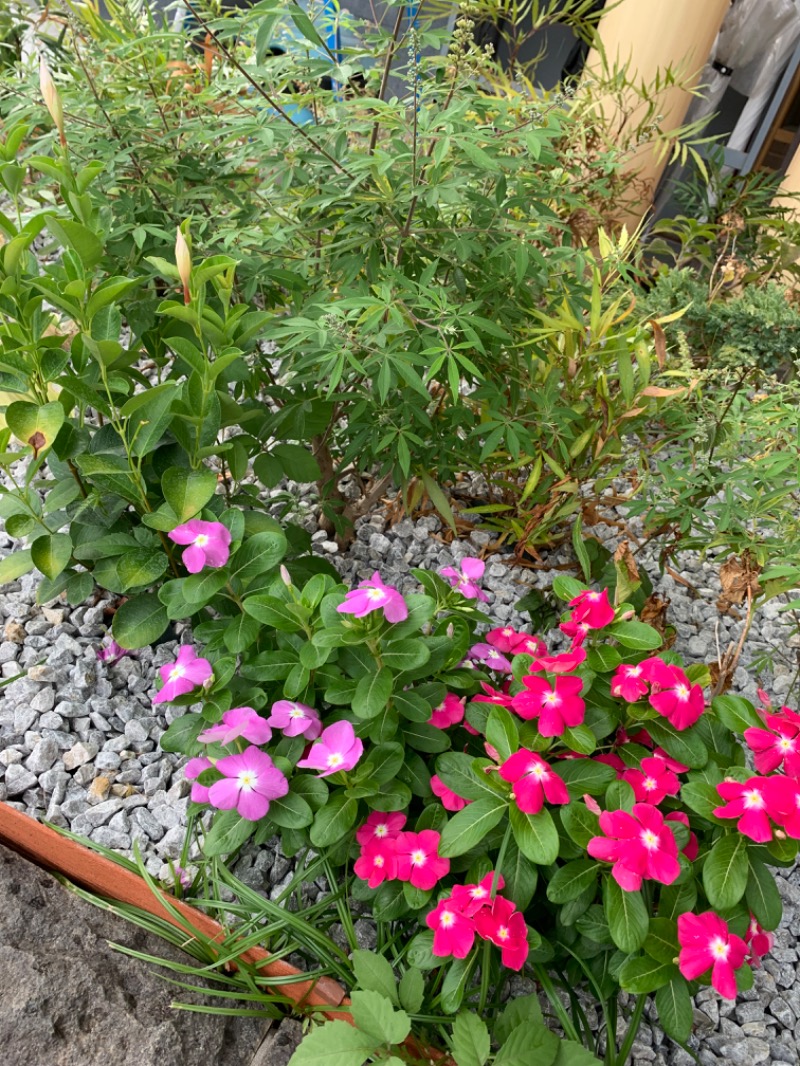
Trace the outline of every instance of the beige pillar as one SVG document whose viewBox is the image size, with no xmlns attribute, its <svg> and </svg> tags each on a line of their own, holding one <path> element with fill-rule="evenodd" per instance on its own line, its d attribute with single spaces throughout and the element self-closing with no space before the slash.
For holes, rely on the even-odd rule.
<svg viewBox="0 0 800 1066">
<path fill-rule="evenodd" d="M 797 149 L 790 161 L 780 187 L 780 194 L 775 201 L 777 205 L 793 208 L 795 217 L 800 217 L 800 149 Z"/>
<path fill-rule="evenodd" d="M 669 68 L 685 84 L 694 85 L 711 52 L 712 45 L 730 5 L 730 0 L 621 0 L 604 15 L 599 25 L 602 53 L 592 49 L 587 61 L 587 71 L 602 76 L 604 61 L 608 72 L 627 65 L 628 81 L 651 87 Z M 633 229 L 647 211 L 667 160 L 660 157 L 652 145 L 644 144 L 631 154 L 624 167 L 638 175 L 632 198 L 623 208 L 620 220 Z M 629 132 L 640 124 L 647 111 L 635 92 L 623 89 L 620 93 L 603 94 L 596 104 L 597 111 L 602 113 L 606 127 L 618 143 L 624 143 Z M 669 131 L 680 125 L 692 99 L 686 87 L 667 85 L 657 93 L 660 130 Z M 625 121 L 625 115 L 632 110 L 634 114 Z"/>
</svg>

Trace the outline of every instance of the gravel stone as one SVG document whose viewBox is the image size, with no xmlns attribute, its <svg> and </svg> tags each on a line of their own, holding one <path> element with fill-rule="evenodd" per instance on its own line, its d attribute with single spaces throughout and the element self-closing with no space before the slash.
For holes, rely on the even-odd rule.
<svg viewBox="0 0 800 1066">
<path fill-rule="evenodd" d="M 19 763 L 14 763 L 7 767 L 4 778 L 7 795 L 12 796 L 22 795 L 26 790 L 36 787 L 38 782 L 35 774 L 26 769 Z"/>
</svg>

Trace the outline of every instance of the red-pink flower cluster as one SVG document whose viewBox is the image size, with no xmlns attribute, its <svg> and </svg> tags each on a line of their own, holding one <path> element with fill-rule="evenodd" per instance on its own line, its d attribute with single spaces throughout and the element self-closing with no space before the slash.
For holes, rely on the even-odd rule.
<svg viewBox="0 0 800 1066">
<path fill-rule="evenodd" d="M 479 884 L 455 886 L 449 897 L 440 901 L 435 909 L 426 916 L 426 924 L 434 933 L 432 952 L 437 957 L 465 958 L 471 950 L 477 935 L 499 947 L 503 965 L 514 970 L 521 970 L 528 956 L 527 926 L 524 917 L 512 901 L 493 893 L 505 886 L 502 877 L 489 872 Z"/>
<path fill-rule="evenodd" d="M 666 885 L 672 884 L 680 874 L 677 843 L 672 831 L 664 822 L 664 816 L 656 807 L 645 803 L 635 803 L 631 813 L 623 810 L 605 811 L 600 815 L 599 826 L 604 836 L 592 837 L 587 846 L 588 853 L 595 858 L 613 863 L 612 875 L 624 891 L 639 891 L 643 880 L 655 880 Z"/>
<path fill-rule="evenodd" d="M 636 702 L 646 696 L 651 706 L 678 730 L 687 729 L 701 717 L 705 708 L 702 686 L 692 683 L 680 667 L 665 663 L 660 657 L 651 657 L 633 666 L 622 664 L 611 679 L 611 694 L 630 703 Z"/>
<path fill-rule="evenodd" d="M 418 832 L 403 832 L 406 819 L 404 814 L 373 812 L 356 834 L 356 840 L 361 846 L 361 853 L 354 865 L 356 876 L 367 881 L 370 888 L 376 888 L 385 881 L 401 880 L 423 890 L 432 889 L 450 870 L 450 860 L 438 855 L 440 834 L 432 829 Z"/>
<path fill-rule="evenodd" d="M 529 814 L 537 814 L 542 808 L 545 801 L 554 804 L 567 804 L 570 800 L 568 790 L 563 780 L 540 755 L 524 748 L 518 751 L 505 760 L 499 770 L 500 777 L 513 785 L 511 797 L 522 812 Z"/>
<path fill-rule="evenodd" d="M 597 592 L 586 590 L 568 602 L 573 611 L 568 621 L 560 625 L 560 630 L 573 639 L 573 648 L 579 646 L 584 642 L 590 631 L 603 628 L 614 621 L 615 611 L 609 600 L 608 591 Z"/>
</svg>

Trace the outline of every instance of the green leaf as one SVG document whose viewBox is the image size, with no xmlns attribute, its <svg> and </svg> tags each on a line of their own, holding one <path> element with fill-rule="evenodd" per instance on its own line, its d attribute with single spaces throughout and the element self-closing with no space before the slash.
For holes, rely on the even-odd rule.
<svg viewBox="0 0 800 1066">
<path fill-rule="evenodd" d="M 30 446 L 38 453 L 51 446 L 65 420 L 64 408 L 58 401 L 40 405 L 27 401 L 16 401 L 9 404 L 5 412 L 6 425 L 20 442 Z"/>
<path fill-rule="evenodd" d="M 490 1036 L 486 1025 L 476 1014 L 469 1012 L 460 1012 L 453 1023 L 452 1036 L 452 1051 L 456 1066 L 484 1066 L 489 1056 L 490 1050 Z"/>
<path fill-rule="evenodd" d="M 647 720 L 646 728 L 655 742 L 666 750 L 669 755 L 693 769 L 698 769 L 704 767 L 708 761 L 708 752 L 700 736 L 692 728 L 679 731 L 665 719 Z"/>
<path fill-rule="evenodd" d="M 577 898 L 585 891 L 596 883 L 600 864 L 587 859 L 580 859 L 568 863 L 564 866 L 559 868 L 547 886 L 547 898 L 552 902 L 558 904 L 566 903 Z"/>
<path fill-rule="evenodd" d="M 53 215 L 48 215 L 46 225 L 61 246 L 65 249 L 71 249 L 77 254 L 83 265 L 88 271 L 99 262 L 103 255 L 103 245 L 99 238 L 93 232 L 83 225 L 72 220 L 63 218 L 56 219 Z"/>
<path fill-rule="evenodd" d="M 519 749 L 519 732 L 515 721 L 507 709 L 501 706 L 492 706 L 487 720 L 485 736 L 488 743 L 496 749 L 502 761 L 506 760 Z"/>
<path fill-rule="evenodd" d="M 521 852 L 513 837 L 509 842 L 503 859 L 502 868 L 498 872 L 502 874 L 505 880 L 504 896 L 512 900 L 520 911 L 524 911 L 532 900 L 538 881 L 538 867 L 534 864 Z"/>
<path fill-rule="evenodd" d="M 296 604 L 288 604 L 274 597 L 263 594 L 257 594 L 246 598 L 243 603 L 244 610 L 262 624 L 282 632 L 299 632 L 303 627 L 303 617 L 308 614 L 308 610 Z M 293 653 L 293 663 L 297 662 L 297 653 Z M 258 678 L 265 680 L 270 678 Z"/>
<path fill-rule="evenodd" d="M 417 1014 L 421 1009 L 424 999 L 424 980 L 421 972 L 418 968 L 411 966 L 404 974 L 398 986 L 399 997 L 401 1004 L 405 1010 L 412 1014 Z"/>
<path fill-rule="evenodd" d="M 655 1002 L 659 1020 L 663 1029 L 668 1036 L 680 1043 L 684 1043 L 690 1038 L 693 1022 L 693 1014 L 691 997 L 687 983 L 682 977 L 676 977 L 667 984 L 659 988 L 656 993 Z"/>
<path fill-rule="evenodd" d="M 724 910 L 734 906 L 741 900 L 745 893 L 750 868 L 747 855 L 748 839 L 736 831 L 717 840 L 710 852 L 703 867 L 703 885 L 710 904 L 715 910 Z"/>
<path fill-rule="evenodd" d="M 711 704 L 712 711 L 727 728 L 733 732 L 741 734 L 748 728 L 763 728 L 764 724 L 754 707 L 749 701 L 741 697 L 729 695 L 722 695 L 714 698 Z"/>
<path fill-rule="evenodd" d="M 248 840 L 255 830 L 257 823 L 244 819 L 235 810 L 216 813 L 211 830 L 203 838 L 203 851 L 208 856 L 228 855 L 234 852 Z"/>
<path fill-rule="evenodd" d="M 427 663 L 430 658 L 430 652 L 426 644 L 420 639 L 406 639 L 383 645 L 381 652 L 381 660 L 384 666 L 395 672 L 405 671 L 419 668 Z"/>
<path fill-rule="evenodd" d="M 575 1041 L 560 1040 L 558 1051 L 553 1066 L 601 1066 L 600 1060 L 595 1057 L 590 1051 L 581 1044 Z"/>
<path fill-rule="evenodd" d="M 501 1047 L 495 1057 L 493 1066 L 553 1066 L 559 1049 L 559 1038 L 543 1025 L 532 1026 L 523 1024 L 513 1030 L 511 1034 Z"/>
<path fill-rule="evenodd" d="M 681 788 L 680 796 L 682 802 L 689 808 L 704 818 L 714 819 L 713 811 L 723 804 L 722 798 L 717 791 L 716 787 L 703 781 L 695 780 L 689 780 Z"/>
<path fill-rule="evenodd" d="M 404 1010 L 394 1010 L 391 1000 L 374 990 L 358 990 L 351 993 L 351 1007 L 353 1019 L 357 1028 L 375 1040 L 391 1045 L 400 1043 L 408 1036 L 411 1026 L 410 1019 Z"/>
<path fill-rule="evenodd" d="M 346 1021 L 336 1020 L 312 1028 L 302 1041 L 289 1061 L 288 1066 L 362 1066 L 379 1044 L 366 1033 L 360 1031 Z"/>
<path fill-rule="evenodd" d="M 479 844 L 494 826 L 498 824 L 507 810 L 507 805 L 502 799 L 496 797 L 476 800 L 450 818 L 442 833 L 439 849 L 439 854 L 444 857 L 453 857 L 464 854 Z"/>
<path fill-rule="evenodd" d="M 656 917 L 650 919 L 648 935 L 643 946 L 644 951 L 654 959 L 665 964 L 672 964 L 680 951 L 677 937 L 677 925 L 675 921 L 664 917 Z"/>
<path fill-rule="evenodd" d="M 236 655 L 243 652 L 255 642 L 261 629 L 260 624 L 253 618 L 245 614 L 240 614 L 233 619 L 226 628 L 223 634 L 223 640 L 227 649 Z"/>
<path fill-rule="evenodd" d="M 436 758 L 435 771 L 437 775 L 451 791 L 462 798 L 474 800 L 485 798 L 495 798 L 497 794 L 493 788 L 487 783 L 486 775 L 476 772 L 473 767 L 474 759 L 467 754 L 456 752 L 447 752 Z"/>
<path fill-rule="evenodd" d="M 352 709 L 354 714 L 363 719 L 370 719 L 376 717 L 386 706 L 391 696 L 393 681 L 393 674 L 387 667 L 382 668 L 361 678 L 357 684 L 352 703 Z"/>
<path fill-rule="evenodd" d="M 582 801 L 574 801 L 567 806 L 562 807 L 560 812 L 562 823 L 571 839 L 581 848 L 585 848 L 592 838 L 599 835 L 599 820 L 598 815 L 588 809 Z"/>
<path fill-rule="evenodd" d="M 621 951 L 629 954 L 637 951 L 643 944 L 648 934 L 649 922 L 647 911 L 640 892 L 628 892 L 622 889 L 612 877 L 608 876 L 603 887 L 604 909 L 610 933 L 614 942 Z"/>
<path fill-rule="evenodd" d="M 599 763 L 589 759 L 574 759 L 561 762 L 558 767 L 558 773 L 567 786 L 571 796 L 575 798 L 580 797 L 587 793 L 591 795 L 598 795 L 603 794 L 610 783 L 615 780 L 615 771 L 604 763 Z"/>
<path fill-rule="evenodd" d="M 581 592 L 588 591 L 588 586 L 574 578 L 567 575 L 558 575 L 554 580 L 552 586 L 552 591 L 560 600 L 568 602 L 578 596 Z"/>
<path fill-rule="evenodd" d="M 603 632 L 615 639 L 624 647 L 636 650 L 656 650 L 662 647 L 663 638 L 653 627 L 638 621 L 625 621 L 614 623 Z"/>
<path fill-rule="evenodd" d="M 762 927 L 768 931 L 776 929 L 780 923 L 782 912 L 782 901 L 773 875 L 759 858 L 753 854 L 755 849 L 748 848 L 749 871 L 745 894 L 746 903 Z"/>
<path fill-rule="evenodd" d="M 555 862 L 559 849 L 559 838 L 555 824 L 549 811 L 545 809 L 534 815 L 522 813 L 513 802 L 510 807 L 510 821 L 515 840 L 521 852 L 534 863 L 547 866 Z"/>
<path fill-rule="evenodd" d="M 207 726 L 207 722 L 199 715 L 188 713 L 172 722 L 160 738 L 159 745 L 162 750 L 169 753 L 191 754 L 196 750 L 197 738 L 200 732 Z"/>
<path fill-rule="evenodd" d="M 316 848 L 331 846 L 341 840 L 355 823 L 358 809 L 358 800 L 347 798 L 342 792 L 331 797 L 327 804 L 317 812 L 309 834 L 311 842 Z"/>
<path fill-rule="evenodd" d="M 372 951 L 358 949 L 352 952 L 351 960 L 356 980 L 359 987 L 371 990 L 386 998 L 395 1006 L 400 1005 L 394 973 L 389 962 L 384 956 Z"/>
<path fill-rule="evenodd" d="M 652 993 L 678 976 L 678 969 L 673 963 L 666 964 L 649 957 L 635 957 L 627 960 L 619 972 L 619 982 L 624 990 L 636 995 Z"/>
<path fill-rule="evenodd" d="M 214 494 L 217 483 L 217 476 L 214 471 L 204 468 L 194 470 L 172 467 L 163 472 L 161 484 L 165 500 L 177 517 L 178 524 L 182 524 L 197 516 Z"/>
<path fill-rule="evenodd" d="M 56 533 L 38 537 L 31 544 L 31 559 L 38 570 L 52 580 L 58 577 L 68 564 L 72 554 L 73 545 L 69 534 Z"/>
<path fill-rule="evenodd" d="M 447 1014 L 455 1014 L 460 1008 L 472 970 L 471 961 L 467 959 L 454 959 L 447 969 L 442 986 L 440 1003 L 442 1010 Z"/>
<path fill-rule="evenodd" d="M 309 450 L 301 445 L 293 444 L 279 444 L 273 448 L 271 454 L 279 459 L 286 475 L 293 480 L 303 483 L 313 482 L 319 479 L 321 475 L 319 464 Z"/>
<path fill-rule="evenodd" d="M 302 796 L 290 791 L 287 795 L 270 801 L 268 816 L 271 821 L 281 828 L 298 829 L 311 825 L 314 820 L 314 814 L 311 807 Z M 293 789 L 297 779 L 291 783 Z"/>
<path fill-rule="evenodd" d="M 126 592 L 131 589 L 140 588 L 151 585 L 159 579 L 167 568 L 168 562 L 166 555 L 161 551 L 141 548 L 132 550 L 121 555 L 116 564 L 117 573 Z"/>
<path fill-rule="evenodd" d="M 123 648 L 130 650 L 141 648 L 154 643 L 164 632 L 167 628 L 169 621 L 166 609 L 154 594 L 143 594 L 129 600 L 122 604 L 115 613 L 112 625 L 112 634 L 117 643 Z"/>
<path fill-rule="evenodd" d="M 538 1027 L 544 1024 L 544 1020 L 537 994 L 529 994 L 511 999 L 494 1024 L 494 1040 L 501 1045 L 506 1042 L 517 1027 L 524 1024 L 532 1027 Z"/>
<path fill-rule="evenodd" d="M 247 539 L 236 553 L 230 565 L 232 576 L 245 583 L 269 570 L 280 562 L 286 554 L 287 542 L 285 535 L 277 530 L 267 530 L 255 534 Z"/>
<path fill-rule="evenodd" d="M 622 658 L 619 652 L 615 647 L 608 645 L 598 645 L 589 649 L 586 658 L 586 666 L 593 671 L 597 673 L 605 673 L 610 672 L 620 665 Z"/>
</svg>

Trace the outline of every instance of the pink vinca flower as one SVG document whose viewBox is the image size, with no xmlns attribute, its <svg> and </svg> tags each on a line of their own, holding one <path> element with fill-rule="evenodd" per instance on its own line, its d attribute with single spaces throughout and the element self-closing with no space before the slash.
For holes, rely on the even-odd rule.
<svg viewBox="0 0 800 1066">
<path fill-rule="evenodd" d="M 567 636 L 572 638 L 571 650 L 581 647 L 587 638 L 591 628 L 586 622 L 579 622 L 572 620 L 559 624 L 560 630 Z"/>
<path fill-rule="evenodd" d="M 613 696 L 623 699 L 628 703 L 635 703 L 648 693 L 648 682 L 644 675 L 645 671 L 641 664 L 631 665 L 619 665 L 611 681 L 610 689 Z"/>
<path fill-rule="evenodd" d="M 769 816 L 774 812 L 776 821 L 780 820 L 780 809 L 773 809 L 764 786 L 766 780 L 753 775 L 745 784 L 734 780 L 726 780 L 716 786 L 719 794 L 727 802 L 714 810 L 714 816 L 724 819 L 733 818 L 738 819 L 737 828 L 742 834 L 759 843 L 763 843 L 772 840 L 772 827 Z"/>
<path fill-rule="evenodd" d="M 267 720 L 269 725 L 280 730 L 288 737 L 302 736 L 311 741 L 317 739 L 322 731 L 322 723 L 316 710 L 304 704 L 288 700 L 278 700 L 272 706 L 270 716 Z"/>
<path fill-rule="evenodd" d="M 160 669 L 163 686 L 152 699 L 153 704 L 170 701 L 182 695 L 188 694 L 211 678 L 212 674 L 211 664 L 204 658 L 197 657 L 192 646 L 184 645 L 179 650 L 175 663 L 163 665 Z"/>
<path fill-rule="evenodd" d="M 538 719 L 539 732 L 546 737 L 561 736 L 567 727 L 575 727 L 584 721 L 585 704 L 579 695 L 584 684 L 580 677 L 559 675 L 552 686 L 546 679 L 533 675 L 522 678 L 525 689 L 513 697 L 512 706 L 519 716 L 526 720 Z"/>
<path fill-rule="evenodd" d="M 793 839 L 800 839 L 800 780 L 777 775 L 760 780 L 760 787 L 765 796 L 767 808 L 774 821 Z"/>
<path fill-rule="evenodd" d="M 596 755 L 592 757 L 592 761 L 599 762 L 609 766 L 614 769 L 618 780 L 622 778 L 623 774 L 626 770 L 626 765 L 623 761 L 620 756 L 615 753 L 606 753 L 604 754 Z"/>
<path fill-rule="evenodd" d="M 588 625 L 590 629 L 598 629 L 606 626 L 613 622 L 615 614 L 614 609 L 609 600 L 608 590 L 598 592 L 587 590 L 580 593 L 569 602 L 568 606 L 572 608 L 571 621 Z"/>
<path fill-rule="evenodd" d="M 605 836 L 592 838 L 587 845 L 587 851 L 594 858 L 613 863 L 612 875 L 624 891 L 638 891 L 644 879 L 655 880 L 667 885 L 672 884 L 680 874 L 676 839 L 666 825 L 660 811 L 651 804 L 634 804 L 632 813 L 622 810 L 602 812 L 598 824 Z"/>
<path fill-rule="evenodd" d="M 642 758 L 641 769 L 627 769 L 621 774 L 622 779 L 632 786 L 637 802 L 643 802 L 657 805 L 663 801 L 666 796 L 676 796 L 680 789 L 680 783 L 676 775 L 663 759 L 657 756 Z"/>
<path fill-rule="evenodd" d="M 561 674 L 570 673 L 583 663 L 587 656 L 586 649 L 576 646 L 566 652 L 551 656 L 540 654 L 535 658 L 531 665 L 531 669 L 536 671 Z"/>
<path fill-rule="evenodd" d="M 407 820 L 406 815 L 399 812 L 388 813 L 378 812 L 372 812 L 368 817 L 366 822 L 356 831 L 356 841 L 363 846 L 374 839 L 379 840 L 394 839 L 404 827 Z"/>
<path fill-rule="evenodd" d="M 255 745 L 262 745 L 268 742 L 272 736 L 272 731 L 266 720 L 260 716 L 252 708 L 244 707 L 229 710 L 223 714 L 221 722 L 214 725 L 200 733 L 198 739 L 205 743 L 218 743 L 224 746 L 230 744 L 238 738 L 242 738 Z"/>
<path fill-rule="evenodd" d="M 500 947 L 502 964 L 511 970 L 521 970 L 527 958 L 529 951 L 527 936 L 527 927 L 523 914 L 517 910 L 512 902 L 500 896 L 496 896 L 491 906 L 482 908 L 475 916 L 474 920 L 476 929 L 480 936 Z"/>
<path fill-rule="evenodd" d="M 183 564 L 191 574 L 196 574 L 206 566 L 217 568 L 224 566 L 227 562 L 230 554 L 231 532 L 221 523 L 193 519 L 168 533 L 169 539 L 178 544 L 187 546 L 182 555 Z"/>
<path fill-rule="evenodd" d="M 696 834 L 690 831 L 689 841 L 682 850 L 682 854 L 692 863 L 697 857 L 699 852 L 699 843 Z M 666 814 L 665 821 L 679 822 L 690 829 L 690 824 L 688 816 L 685 812 L 677 811 Z"/>
<path fill-rule="evenodd" d="M 354 872 L 361 879 L 367 881 L 370 888 L 376 888 L 385 881 L 394 880 L 397 876 L 397 865 L 396 842 L 394 838 L 388 838 L 380 839 L 374 836 L 362 846 L 361 854 L 354 864 Z"/>
<path fill-rule="evenodd" d="M 257 821 L 267 814 L 271 801 L 287 794 L 289 788 L 287 778 L 274 764 L 270 756 L 251 745 L 243 753 L 227 756 L 217 761 L 216 769 L 223 773 L 224 778 L 209 787 L 209 802 L 218 809 L 225 810 L 236 809 L 243 819 Z"/>
<path fill-rule="evenodd" d="M 749 948 L 748 963 L 753 968 L 759 968 L 763 957 L 770 953 L 774 945 L 774 937 L 773 933 L 765 931 L 760 925 L 755 917 L 751 913 L 751 919 L 744 939 Z"/>
<path fill-rule="evenodd" d="M 512 652 L 515 644 L 518 642 L 520 635 L 513 627 L 507 626 L 490 630 L 486 635 L 486 642 L 496 648 L 501 652 L 506 653 Z"/>
<path fill-rule="evenodd" d="M 537 814 L 542 808 L 546 799 L 551 804 L 569 804 L 569 795 L 563 779 L 555 772 L 541 756 L 526 749 L 522 749 L 505 760 L 500 769 L 500 777 L 513 784 L 512 797 L 521 811 L 528 814 Z"/>
<path fill-rule="evenodd" d="M 652 685 L 649 701 L 650 705 L 671 723 L 678 730 L 687 729 L 701 717 L 705 708 L 703 693 L 700 685 L 692 685 L 685 673 L 679 667 L 665 664 L 659 659 L 649 659 L 640 664 L 646 669 L 646 674 Z"/>
<path fill-rule="evenodd" d="M 508 707 L 512 705 L 513 697 L 507 692 L 498 690 L 481 681 L 481 687 L 484 693 L 475 695 L 471 698 L 475 702 L 486 702 Z"/>
<path fill-rule="evenodd" d="M 453 902 L 460 912 L 468 917 L 473 917 L 482 908 L 491 904 L 494 895 L 505 886 L 504 878 L 493 871 L 485 875 L 479 884 L 457 885 L 452 889 L 451 896 Z"/>
<path fill-rule="evenodd" d="M 744 739 L 755 755 L 755 768 L 759 774 L 769 774 L 782 767 L 788 775 L 795 778 L 800 777 L 800 727 L 788 720 L 776 715 L 768 715 L 769 730 L 751 727 L 744 730 Z"/>
<path fill-rule="evenodd" d="M 490 644 L 483 642 L 478 642 L 469 649 L 468 658 L 481 662 L 490 669 L 500 672 L 509 673 L 513 670 L 510 661 L 495 647 Z"/>
<path fill-rule="evenodd" d="M 471 557 L 464 557 L 461 562 L 460 569 L 449 567 L 442 568 L 439 573 L 444 578 L 467 599 L 476 599 L 482 602 L 488 602 L 488 596 L 482 591 L 477 583 L 484 576 L 485 564 L 482 560 Z"/>
<path fill-rule="evenodd" d="M 99 661 L 103 662 L 109 666 L 113 665 L 127 655 L 134 655 L 134 653 L 120 647 L 115 640 L 111 639 L 108 644 L 96 650 L 96 656 Z"/>
<path fill-rule="evenodd" d="M 431 718 L 426 723 L 440 729 L 445 729 L 462 721 L 464 717 L 464 701 L 453 694 L 447 694 L 442 702 L 432 711 Z"/>
<path fill-rule="evenodd" d="M 361 618 L 377 610 L 382 610 L 387 621 L 391 623 L 403 622 L 408 616 L 408 608 L 400 592 L 396 588 L 383 584 L 379 572 L 375 571 L 370 579 L 360 582 L 358 588 L 347 593 L 344 602 L 337 607 L 337 612 L 351 614 L 357 618 Z"/>
<path fill-rule="evenodd" d="M 449 811 L 454 812 L 464 809 L 471 801 L 463 798 L 459 796 L 447 787 L 441 779 L 436 775 L 432 775 L 430 782 L 432 793 L 440 799 L 444 808 Z"/>
<path fill-rule="evenodd" d="M 344 720 L 335 723 L 323 730 L 321 736 L 314 742 L 305 758 L 296 763 L 298 768 L 308 768 L 320 771 L 318 777 L 325 777 L 340 771 L 348 771 L 354 768 L 363 753 L 363 742 L 355 736 L 355 732 L 350 722 Z"/>
<path fill-rule="evenodd" d="M 472 948 L 476 935 L 474 923 L 471 918 L 464 915 L 457 907 L 452 899 L 446 899 L 439 902 L 436 908 L 426 916 L 426 924 L 434 932 L 432 954 L 438 957 L 453 957 L 461 959 L 465 958 Z"/>
<path fill-rule="evenodd" d="M 526 654 L 533 656 L 542 656 L 546 655 L 547 649 L 545 644 L 538 636 L 525 634 L 519 634 L 511 649 L 513 655 Z"/>
<path fill-rule="evenodd" d="M 430 890 L 449 872 L 451 860 L 438 856 L 438 848 L 441 837 L 439 833 L 433 830 L 424 830 L 418 833 L 412 832 L 401 832 L 396 839 L 398 863 L 398 880 L 410 882 L 413 886 L 423 890 Z"/>
<path fill-rule="evenodd" d="M 709 911 L 699 915 L 689 913 L 679 915 L 677 922 L 678 928 L 678 940 L 681 948 L 678 963 L 681 974 L 688 980 L 694 980 L 710 969 L 712 986 L 719 994 L 728 999 L 736 999 L 736 983 L 735 972 L 744 962 L 748 949 L 743 939 L 729 932 L 728 924 L 714 912 Z"/>
<path fill-rule="evenodd" d="M 209 803 L 209 786 L 204 786 L 197 782 L 197 778 L 206 770 L 212 768 L 213 764 L 208 758 L 201 756 L 189 760 L 184 769 L 184 775 L 186 780 L 193 782 L 190 795 L 191 801 L 199 803 Z"/>
</svg>

